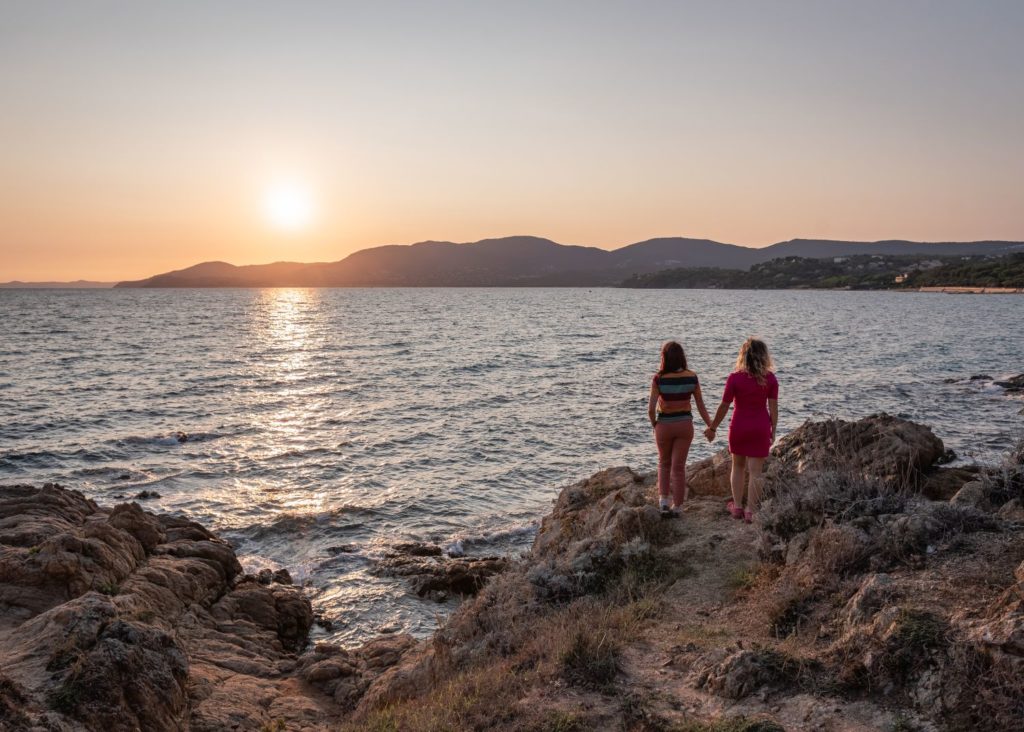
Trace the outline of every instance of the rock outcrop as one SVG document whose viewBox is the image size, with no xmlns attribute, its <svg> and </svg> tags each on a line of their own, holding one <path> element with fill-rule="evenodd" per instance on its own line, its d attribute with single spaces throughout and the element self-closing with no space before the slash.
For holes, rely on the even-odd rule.
<svg viewBox="0 0 1024 732">
<path fill-rule="evenodd" d="M 375 561 L 371 571 L 378 576 L 404 577 L 418 597 L 427 597 L 441 602 L 452 596 L 474 596 L 492 576 L 504 570 L 508 565 L 508 560 L 502 557 L 445 557 L 441 548 L 435 545 L 418 543 L 402 543 L 394 545 L 382 558 Z"/>
<path fill-rule="evenodd" d="M 285 572 L 244 575 L 230 546 L 197 524 L 125 504 L 106 509 L 60 486 L 0 488 L 0 730 L 186 730 L 539 729 L 671 729 L 720 724 L 731 729 L 963 729 L 1018 730 L 1024 723 L 1024 552 L 1024 447 L 1000 465 L 969 470 L 957 491 L 924 489 L 944 449 L 927 428 L 881 414 L 858 422 L 808 423 L 777 444 L 766 497 L 752 527 L 726 515 L 714 485 L 723 463 L 708 462 L 707 498 L 699 487 L 681 518 L 664 519 L 655 508 L 654 478 L 625 468 L 611 468 L 563 489 L 523 560 L 454 560 L 432 545 L 396 545 L 376 570 L 406 578 L 425 595 L 465 591 L 467 598 L 428 642 L 395 633 L 351 650 L 323 642 L 309 648 L 310 604 Z"/>
<path fill-rule="evenodd" d="M 601 472 L 562 491 L 552 511 L 542 522 L 533 545 L 528 578 L 544 597 L 564 599 L 593 592 L 615 580 L 625 566 L 650 550 L 651 543 L 663 529 L 663 520 L 650 498 L 651 479 L 626 468 L 612 468 Z"/>
<path fill-rule="evenodd" d="M 1020 374 L 1003 380 L 998 380 L 993 383 L 998 386 L 1002 387 L 1007 393 L 1016 394 L 1024 393 L 1024 374 Z"/>
<path fill-rule="evenodd" d="M 298 655 L 306 643 L 312 619 L 311 605 L 300 589 L 279 581 L 266 584 L 243 572 L 231 547 L 200 525 L 181 518 L 152 515 L 133 503 L 103 509 L 77 492 L 49 484 L 43 487 L 13 486 L 0 488 L 0 726 L 6 730 L 127 730 L 324 729 L 340 720 L 344 707 L 307 680 Z"/>
<path fill-rule="evenodd" d="M 949 490 L 923 488 L 944 452 L 941 442 L 925 427 L 881 414 L 858 422 L 809 423 L 775 447 L 768 497 L 752 528 L 727 516 L 713 487 L 704 498 L 699 470 L 691 473 L 698 487 L 681 519 L 662 519 L 655 509 L 653 478 L 622 468 L 608 469 L 563 490 L 541 525 L 529 556 L 491 581 L 453 615 L 430 643 L 417 645 L 364 689 L 346 731 L 377 724 L 413 729 L 695 728 L 704 722 L 739 729 L 966 729 L 1017 730 L 1024 722 L 1024 588 L 1024 526 L 1011 519 L 1024 500 L 1019 454 L 1004 467 L 966 470 L 961 476 L 976 479 L 971 501 L 929 498 Z M 721 458 L 703 464 L 709 475 L 728 475 Z"/>
<path fill-rule="evenodd" d="M 806 423 L 781 439 L 774 445 L 766 465 L 767 474 L 777 481 L 808 472 L 823 472 L 832 470 L 855 471 L 867 477 L 878 478 L 891 485 L 918 486 L 931 474 L 945 453 L 943 443 L 928 427 L 900 418 L 880 413 L 857 421 L 833 420 Z M 688 470 L 688 482 L 691 495 L 730 495 L 731 456 L 726 448 L 718 453 L 695 463 Z"/>
</svg>

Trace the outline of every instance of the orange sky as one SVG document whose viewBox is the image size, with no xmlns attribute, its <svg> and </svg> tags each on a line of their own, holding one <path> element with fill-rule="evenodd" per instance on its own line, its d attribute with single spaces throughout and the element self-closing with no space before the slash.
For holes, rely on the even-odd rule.
<svg viewBox="0 0 1024 732">
<path fill-rule="evenodd" d="M 476 3 L 372 7 L 362 4 L 246 4 L 244 16 L 229 8 L 128 3 L 112 18 L 80 3 L 7 6 L 0 15 L 0 280 L 134 279 L 216 258 L 239 264 L 281 260 L 332 261 L 366 246 L 434 239 L 465 241 L 520 233 L 609 248 L 657 236 L 693 236 L 758 247 L 793 237 L 927 240 L 1024 239 L 1024 144 L 1020 127 L 1024 104 L 1016 71 L 1024 66 L 1024 53 L 1014 34 L 1024 19 L 1024 5 L 992 3 L 985 15 L 955 3 L 933 3 L 925 16 L 914 3 L 771 4 L 603 3 L 524 3 L 515 8 Z M 308 229 L 285 233 L 270 225 L 262 201 L 266 189 L 285 179 L 299 181 L 313 193 L 314 214 Z"/>
</svg>

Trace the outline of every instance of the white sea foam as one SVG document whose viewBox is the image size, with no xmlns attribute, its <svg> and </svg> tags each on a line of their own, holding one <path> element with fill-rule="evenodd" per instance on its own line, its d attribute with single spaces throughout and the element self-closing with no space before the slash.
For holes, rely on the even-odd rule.
<svg viewBox="0 0 1024 732">
<path fill-rule="evenodd" d="M 501 544 L 530 535 L 536 532 L 538 524 L 534 522 L 528 523 L 494 531 L 475 534 L 460 535 L 452 538 L 443 551 L 450 557 L 460 557 L 465 555 L 467 548 L 476 546 Z"/>
</svg>

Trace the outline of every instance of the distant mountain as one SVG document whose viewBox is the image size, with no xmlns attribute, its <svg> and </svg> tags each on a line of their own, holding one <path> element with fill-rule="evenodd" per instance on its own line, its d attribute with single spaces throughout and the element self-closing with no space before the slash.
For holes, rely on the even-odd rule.
<svg viewBox="0 0 1024 732">
<path fill-rule="evenodd" d="M 0 289 L 90 289 L 111 288 L 116 285 L 112 282 L 101 282 L 82 280 L 78 280 L 71 282 L 32 282 L 12 281 L 4 283 L 0 283 Z"/>
<path fill-rule="evenodd" d="M 865 243 L 817 240 L 793 240 L 758 249 L 706 240 L 676 237 L 652 239 L 609 251 L 593 247 L 563 245 L 540 237 L 517 236 L 466 243 L 427 241 L 409 245 L 391 245 L 360 250 L 337 262 L 308 264 L 284 262 L 262 265 L 235 266 L 224 262 L 209 262 L 137 281 L 117 283 L 117 287 L 148 287 L 401 286 L 598 286 L 615 284 L 630 276 L 683 267 L 715 267 L 729 269 L 747 269 L 754 264 L 785 256 L 826 257 L 859 254 L 908 254 L 931 253 L 938 255 L 995 254 L 1024 250 L 1023 242 L 925 243 L 894 241 Z"/>
</svg>

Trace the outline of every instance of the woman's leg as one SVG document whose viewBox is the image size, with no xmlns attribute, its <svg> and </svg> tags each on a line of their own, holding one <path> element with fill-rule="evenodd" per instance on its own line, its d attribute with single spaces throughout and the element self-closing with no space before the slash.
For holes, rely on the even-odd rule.
<svg viewBox="0 0 1024 732">
<path fill-rule="evenodd" d="M 670 477 L 672 462 L 672 436 L 670 432 L 670 424 L 659 422 L 654 428 L 655 439 L 659 457 L 658 466 L 658 484 L 659 502 L 666 503 L 670 500 Z"/>
<path fill-rule="evenodd" d="M 744 482 L 747 462 L 747 456 L 732 454 L 730 481 L 734 506 L 741 509 L 743 506 Z"/>
<path fill-rule="evenodd" d="M 756 511 L 760 501 L 764 480 L 763 469 L 766 458 L 754 458 L 752 457 L 747 459 L 747 471 L 749 474 L 749 486 L 747 510 L 751 512 Z"/>
<path fill-rule="evenodd" d="M 694 433 L 692 420 L 678 423 L 675 432 L 675 438 L 672 445 L 671 460 L 671 483 L 674 506 L 681 507 L 687 496 L 686 471 L 686 464 Z"/>
</svg>

